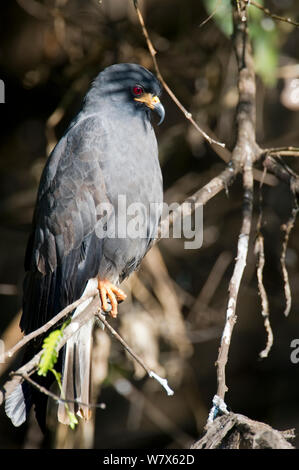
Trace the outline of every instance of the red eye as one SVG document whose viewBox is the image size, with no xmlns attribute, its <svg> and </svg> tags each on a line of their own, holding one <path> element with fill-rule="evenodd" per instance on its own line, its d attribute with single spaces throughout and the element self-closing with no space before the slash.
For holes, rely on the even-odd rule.
<svg viewBox="0 0 299 470">
<path fill-rule="evenodd" d="M 141 96 L 139 95 L 143 94 L 144 91 L 142 87 L 138 85 L 135 85 L 133 88 L 133 94 L 136 96 Z"/>
</svg>

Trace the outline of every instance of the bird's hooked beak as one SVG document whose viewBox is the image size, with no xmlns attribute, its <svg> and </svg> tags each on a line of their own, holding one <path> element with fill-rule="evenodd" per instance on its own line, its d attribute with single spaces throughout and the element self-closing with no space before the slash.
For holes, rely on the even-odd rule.
<svg viewBox="0 0 299 470">
<path fill-rule="evenodd" d="M 163 122 L 165 115 L 165 110 L 158 96 L 154 96 L 150 93 L 143 93 L 143 95 L 138 98 L 134 98 L 135 101 L 141 102 L 151 109 L 157 112 L 160 118 L 160 120 L 158 124 L 159 125 Z"/>
</svg>

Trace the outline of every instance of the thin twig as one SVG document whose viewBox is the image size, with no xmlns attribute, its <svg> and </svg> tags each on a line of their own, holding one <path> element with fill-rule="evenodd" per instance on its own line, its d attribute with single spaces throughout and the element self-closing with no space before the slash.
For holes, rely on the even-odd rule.
<svg viewBox="0 0 299 470">
<path fill-rule="evenodd" d="M 100 301 L 97 295 L 83 311 L 79 313 L 63 331 L 62 337 L 56 347 L 57 353 L 75 333 L 86 323 L 94 316 L 100 306 Z M 0 404 L 7 398 L 22 381 L 21 375 L 26 374 L 30 375 L 35 372 L 38 366 L 43 350 L 41 350 L 29 361 L 25 364 L 20 367 L 17 371 L 10 373 L 13 374 L 18 374 L 18 376 L 14 376 L 13 378 L 8 380 L 1 388 L 0 393 Z"/>
<path fill-rule="evenodd" d="M 267 335 L 267 339 L 266 346 L 259 354 L 261 358 L 267 357 L 271 348 L 273 344 L 273 334 L 269 318 L 269 305 L 266 291 L 264 287 L 263 280 L 263 270 L 265 262 L 264 249 L 264 239 L 261 233 L 259 232 L 256 239 L 255 246 L 255 253 L 257 257 L 257 268 L 258 288 L 261 299 L 262 312 L 261 312 L 264 319 L 264 324 Z"/>
<path fill-rule="evenodd" d="M 273 344 L 273 334 L 269 318 L 270 314 L 269 309 L 269 304 L 267 294 L 264 286 L 263 279 L 263 272 L 265 263 L 264 244 L 264 239 L 263 235 L 261 231 L 262 225 L 263 209 L 262 211 L 263 203 L 262 189 L 263 183 L 263 179 L 260 184 L 259 191 L 259 216 L 257 224 L 257 235 L 255 243 L 254 251 L 257 257 L 257 270 L 258 288 L 261 299 L 262 315 L 264 319 L 264 324 L 267 335 L 267 339 L 266 346 L 259 354 L 261 358 L 267 357 Z M 265 167 L 264 170 L 263 175 L 266 175 L 267 170 Z"/>
<path fill-rule="evenodd" d="M 173 395 L 174 393 L 172 389 L 168 385 L 167 380 L 162 378 L 150 369 L 144 362 L 132 349 L 126 342 L 114 329 L 107 321 L 104 315 L 99 311 L 98 311 L 96 315 L 109 331 L 120 343 L 124 348 L 137 362 L 147 373 L 149 377 L 153 378 L 159 382 L 166 391 L 168 395 Z"/>
<path fill-rule="evenodd" d="M 299 155 L 299 149 L 298 147 L 290 146 L 283 146 L 285 147 L 270 148 L 264 149 L 263 152 L 273 156 L 277 155 L 282 156 L 291 156 L 298 157 Z"/>
<path fill-rule="evenodd" d="M 25 380 L 42 393 L 48 396 L 58 403 L 73 403 L 77 404 L 81 406 L 87 406 L 93 408 L 98 408 L 105 409 L 106 407 L 105 403 L 100 403 L 96 404 L 90 403 L 87 404 L 76 399 L 75 400 L 69 399 L 65 399 L 55 394 L 32 379 L 29 375 L 24 373 L 13 372 L 9 375 L 13 376 L 20 377 L 24 380 Z"/>
<path fill-rule="evenodd" d="M 216 6 L 215 7 L 211 14 L 204 20 L 200 23 L 199 27 L 201 28 L 202 27 L 211 20 L 216 13 L 217 13 L 217 9 L 218 9 L 221 2 L 221 0 L 217 0 Z"/>
<path fill-rule="evenodd" d="M 296 22 L 290 18 L 283 17 L 275 14 L 271 13 L 269 9 L 258 3 L 253 0 L 245 0 L 245 2 L 263 11 L 265 15 L 269 16 L 270 17 L 274 20 L 285 22 L 294 26 L 297 28 L 299 27 L 299 23 L 297 22 Z"/>
<path fill-rule="evenodd" d="M 144 36 L 148 47 L 149 52 L 152 58 L 157 77 L 158 77 L 164 88 L 171 98 L 189 121 L 203 136 L 210 144 L 215 144 L 225 148 L 225 144 L 218 141 L 210 137 L 194 120 L 191 113 L 185 108 L 172 91 L 165 81 L 160 71 L 156 57 L 157 52 L 154 47 L 150 38 L 146 27 L 144 21 L 143 17 L 138 5 L 138 0 L 133 0 L 134 5 L 142 30 Z"/>
<path fill-rule="evenodd" d="M 174 211 L 170 213 L 167 217 L 163 219 L 159 227 L 155 242 L 168 236 L 169 232 L 169 228 L 173 225 L 178 218 L 182 217 L 182 213 L 186 217 L 190 216 L 200 205 L 204 205 L 222 190 L 227 188 L 232 182 L 237 174 L 241 171 L 241 168 L 233 165 L 228 165 L 226 169 L 207 183 L 206 185 L 189 197 Z"/>
<path fill-rule="evenodd" d="M 283 181 L 289 185 L 292 185 L 292 189 L 298 196 L 299 192 L 299 176 L 287 165 L 286 165 L 284 161 L 277 156 L 277 158 L 270 155 L 266 152 L 263 164 L 265 168 L 276 176 L 282 181 Z"/>
<path fill-rule="evenodd" d="M 136 353 L 130 347 L 116 331 L 109 323 L 106 319 L 104 315 L 99 312 L 97 312 L 96 316 L 98 317 L 101 322 L 102 322 L 112 335 L 113 337 L 117 339 L 124 348 L 138 363 L 147 373 L 149 376 L 151 371 L 151 370 Z"/>
<path fill-rule="evenodd" d="M 284 283 L 284 289 L 286 301 L 286 307 L 285 305 L 284 316 L 288 316 L 291 309 L 292 300 L 288 272 L 286 266 L 286 256 L 289 239 L 290 234 L 295 224 L 297 214 L 299 210 L 296 194 L 292 190 L 294 198 L 294 205 L 291 216 L 287 222 L 287 223 L 282 226 L 282 230 L 284 231 L 284 238 L 282 246 L 282 250 L 280 259 L 283 277 Z"/>
<path fill-rule="evenodd" d="M 10 349 L 0 356 L 0 363 L 5 362 L 6 358 L 11 358 L 16 352 L 33 339 L 40 335 L 44 334 L 46 332 L 58 322 L 80 305 L 82 303 L 92 297 L 98 294 L 98 290 L 96 288 L 94 291 L 89 293 L 89 294 L 82 297 L 66 307 L 41 327 L 26 335 Z"/>
</svg>

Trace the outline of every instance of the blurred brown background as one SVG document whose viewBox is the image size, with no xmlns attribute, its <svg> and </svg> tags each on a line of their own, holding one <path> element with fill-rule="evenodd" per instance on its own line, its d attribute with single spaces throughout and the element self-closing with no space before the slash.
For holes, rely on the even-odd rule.
<svg viewBox="0 0 299 470">
<path fill-rule="evenodd" d="M 130 298 L 121 306 L 119 320 L 111 322 L 156 372 L 166 374 L 176 395 L 169 397 L 153 380 L 147 379 L 125 354 L 118 343 L 99 331 L 95 333 L 94 401 L 105 402 L 106 410 L 97 410 L 94 421 L 73 431 L 57 426 L 53 409 L 49 417 L 50 433 L 43 438 L 33 420 L 17 429 L 13 427 L 0 407 L 0 448 L 47 447 L 142 448 L 187 447 L 202 433 L 216 388 L 215 363 L 225 315 L 228 284 L 232 272 L 241 218 L 242 185 L 238 178 L 226 195 L 224 191 L 204 206 L 204 242 L 200 250 L 184 250 L 183 240 L 163 240 L 149 253 L 140 270 L 125 286 Z M 91 80 L 105 67 L 117 62 L 135 62 L 152 69 L 152 64 L 131 0 L 42 0 L 12 0 L 1 5 L 0 30 L 0 77 L 5 83 L 5 104 L 0 104 L 1 119 L 0 162 L 0 333 L 8 346 L 19 338 L 16 316 L 21 306 L 24 250 L 30 226 L 39 178 L 47 156 L 77 111 Z M 287 253 L 287 263 L 292 291 L 292 308 L 288 319 L 283 314 L 285 303 L 280 263 L 282 237 L 281 226 L 290 216 L 292 204 L 289 188 L 272 178 L 262 189 L 266 264 L 264 278 L 269 298 L 274 344 L 268 358 L 261 361 L 258 354 L 265 346 L 266 339 L 258 293 L 253 248 L 254 232 L 237 308 L 238 320 L 233 336 L 227 371 L 227 404 L 234 411 L 265 422 L 278 429 L 299 428 L 298 383 L 299 366 L 290 362 L 291 340 L 299 337 L 299 294 L 298 225 L 292 232 Z M 192 0 L 147 0 L 140 3 L 157 55 L 161 72 L 173 91 L 206 130 L 212 130 L 231 150 L 235 134 L 234 117 L 237 100 L 236 67 L 231 41 L 216 17 L 201 26 L 216 2 Z M 253 12 L 253 36 L 260 74 L 257 78 L 257 139 L 263 147 L 289 145 L 299 146 L 299 30 L 285 23 L 277 23 Z M 165 92 L 162 100 L 166 110 L 166 121 L 156 130 L 164 179 L 165 200 L 181 202 L 224 168 L 224 162 L 189 124 Z M 265 2 L 270 10 L 284 17 L 299 18 L 298 3 L 294 0 L 273 0 Z M 255 182 L 254 228 L 259 214 L 259 183 Z M 298 173 L 299 162 L 294 158 L 288 158 L 289 165 Z M 14 364 L 1 365 L 4 380 Z"/>
</svg>

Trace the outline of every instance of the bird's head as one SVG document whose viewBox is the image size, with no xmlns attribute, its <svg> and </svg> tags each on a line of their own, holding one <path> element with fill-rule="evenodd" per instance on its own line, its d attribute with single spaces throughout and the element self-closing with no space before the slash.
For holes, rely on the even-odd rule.
<svg viewBox="0 0 299 470">
<path fill-rule="evenodd" d="M 90 98 L 96 94 L 100 97 L 110 100 L 115 103 L 120 108 L 127 105 L 139 111 L 145 110 L 147 114 L 151 110 L 156 111 L 160 118 L 158 125 L 163 122 L 165 114 L 165 110 L 159 99 L 162 89 L 161 85 L 157 78 L 149 71 L 140 65 L 127 63 L 120 63 L 108 67 L 98 75 L 93 84 L 92 93 Z"/>
</svg>

